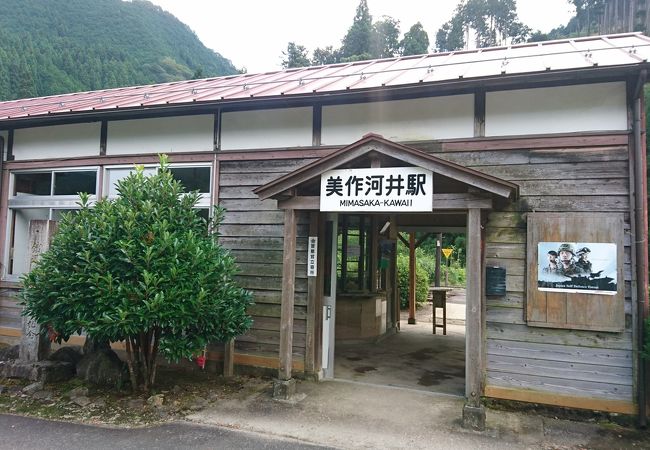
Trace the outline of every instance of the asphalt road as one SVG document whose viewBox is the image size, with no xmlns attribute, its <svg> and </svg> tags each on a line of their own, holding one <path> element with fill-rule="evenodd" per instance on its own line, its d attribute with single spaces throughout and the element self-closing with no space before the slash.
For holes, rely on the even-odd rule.
<svg viewBox="0 0 650 450">
<path fill-rule="evenodd" d="M 242 431 L 177 422 L 153 427 L 130 429 L 119 429 L 50 421 L 11 415 L 0 415 L 0 449 L 28 449 L 69 450 L 74 448 L 95 449 L 233 449 L 310 449 L 327 448 L 313 446 L 294 440 L 285 440 Z"/>
</svg>

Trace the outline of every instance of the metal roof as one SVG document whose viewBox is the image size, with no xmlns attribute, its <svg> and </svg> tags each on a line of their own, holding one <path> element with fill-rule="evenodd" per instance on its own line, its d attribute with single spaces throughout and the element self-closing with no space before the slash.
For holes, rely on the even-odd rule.
<svg viewBox="0 0 650 450">
<path fill-rule="evenodd" d="M 650 56 L 650 39 L 640 33 L 627 33 L 615 35 L 587 37 L 489 48 L 317 66 L 256 74 L 248 74 L 74 93 L 27 99 L 0 102 L 0 122 L 62 115 L 175 106 L 194 104 L 209 104 L 246 100 L 282 98 L 365 91 L 407 86 L 422 86 L 451 81 L 489 79 L 506 75 L 517 75 L 627 66 L 646 65 Z"/>
</svg>

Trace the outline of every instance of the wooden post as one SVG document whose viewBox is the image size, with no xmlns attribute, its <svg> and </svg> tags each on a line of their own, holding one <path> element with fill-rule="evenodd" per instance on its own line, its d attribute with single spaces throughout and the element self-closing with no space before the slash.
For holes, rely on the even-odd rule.
<svg viewBox="0 0 650 450">
<path fill-rule="evenodd" d="M 223 377 L 228 378 L 234 376 L 234 346 L 235 340 L 230 338 L 224 345 L 224 358 Z"/>
<path fill-rule="evenodd" d="M 415 311 L 415 305 L 416 275 L 416 261 L 415 248 L 416 250 L 415 241 L 415 232 L 410 232 L 409 235 L 409 301 L 409 313 L 408 324 L 416 324 Z"/>
<path fill-rule="evenodd" d="M 378 257 L 378 228 L 377 217 L 373 215 L 371 218 L 370 248 L 370 292 L 376 292 L 378 288 L 377 286 Z"/>
<path fill-rule="evenodd" d="M 32 318 L 28 316 L 22 316 L 22 333 L 19 345 L 19 360 L 26 362 L 35 362 L 44 360 L 49 356 L 50 348 L 50 342 L 47 337 L 41 333 L 41 324 L 39 324 Z M 50 220 L 31 220 L 29 224 L 28 247 L 29 266 L 30 270 L 42 253 L 48 250 L 52 239 L 57 229 L 57 222 Z"/>
<path fill-rule="evenodd" d="M 273 397 L 280 399 L 290 399 L 295 392 L 296 386 L 295 379 L 292 379 L 292 353 L 295 282 L 296 240 L 296 214 L 294 209 L 286 209 L 284 215 L 283 271 L 281 305 L 280 342 L 279 357 L 280 364 L 278 378 L 274 383 Z"/>
<path fill-rule="evenodd" d="M 389 238 L 394 244 L 393 250 L 390 256 L 389 267 L 387 273 L 386 284 L 386 288 L 388 295 L 388 301 L 390 306 L 392 319 L 392 324 L 398 331 L 400 328 L 400 302 L 398 293 L 396 256 L 397 250 L 397 242 L 398 236 L 396 215 L 390 215 Z"/>
<path fill-rule="evenodd" d="M 470 208 L 468 212 L 467 231 L 467 262 L 466 266 L 467 278 L 466 301 L 466 366 L 465 387 L 466 401 L 463 411 L 462 423 L 464 427 L 481 430 L 485 428 L 485 410 L 481 402 L 482 391 L 483 343 L 482 271 L 481 228 L 481 210 L 476 208 Z"/>
<path fill-rule="evenodd" d="M 292 349 L 293 327 L 294 300 L 295 288 L 295 260 L 296 238 L 296 214 L 294 209 L 286 209 L 284 215 L 284 236 L 283 259 L 283 273 L 281 305 L 280 346 L 280 357 L 279 380 L 287 380 L 291 379 L 292 373 Z"/>
</svg>

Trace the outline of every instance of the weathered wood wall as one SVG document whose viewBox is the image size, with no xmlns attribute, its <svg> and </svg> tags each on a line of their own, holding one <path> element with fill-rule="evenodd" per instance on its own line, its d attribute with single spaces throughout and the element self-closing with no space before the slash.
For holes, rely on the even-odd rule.
<svg viewBox="0 0 650 450">
<path fill-rule="evenodd" d="M 283 232 L 284 212 L 277 209 L 277 202 L 273 200 L 261 201 L 252 191 L 257 187 L 273 180 L 314 160 L 312 159 L 284 159 L 286 160 L 224 161 L 220 164 L 219 185 L 219 203 L 227 210 L 220 231 L 220 241 L 235 257 L 241 270 L 237 278 L 241 285 L 253 293 L 255 304 L 248 311 L 253 317 L 253 328 L 245 335 L 237 338 L 235 342 L 235 352 L 250 354 L 270 360 L 278 360 L 280 337 L 280 318 L 282 283 Z M 306 257 L 309 217 L 308 212 L 298 212 L 296 252 L 296 273 L 293 344 L 294 368 L 304 367 L 306 340 L 307 308 L 307 290 Z"/>
<path fill-rule="evenodd" d="M 633 411 L 633 361 L 628 152 L 628 136 L 620 134 L 610 136 L 511 140 L 463 142 L 424 146 L 427 150 L 444 159 L 517 183 L 520 187 L 520 200 L 499 211 L 492 212 L 487 223 L 485 248 L 487 264 L 507 268 L 507 296 L 487 298 L 486 391 L 488 395 L 552 403 L 573 402 L 572 406 L 593 407 L 593 403 L 580 403 L 580 397 L 604 400 L 599 406 L 604 409 Z M 526 222 L 526 214 L 530 211 L 623 213 L 625 219 L 624 264 L 625 316 L 625 332 L 617 333 L 530 327 L 525 321 Z M 521 395 L 533 391 L 542 395 Z M 562 400 L 553 401 L 554 395 Z"/>
</svg>

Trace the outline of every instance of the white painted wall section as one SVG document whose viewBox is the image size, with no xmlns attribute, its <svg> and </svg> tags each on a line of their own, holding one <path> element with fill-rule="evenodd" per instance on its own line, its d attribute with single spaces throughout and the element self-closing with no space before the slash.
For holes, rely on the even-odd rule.
<svg viewBox="0 0 650 450">
<path fill-rule="evenodd" d="M 196 152 L 212 151 L 214 139 L 214 115 L 198 115 L 196 116 L 185 116 L 114 121 L 108 122 L 107 139 L 107 155 L 115 155 L 151 153 Z"/>
<path fill-rule="evenodd" d="M 493 92 L 486 93 L 486 107 L 485 130 L 486 136 L 500 136 L 591 131 L 627 130 L 626 90 L 624 82 L 592 84 Z"/>
<path fill-rule="evenodd" d="M 54 126 L 18 129 L 14 131 L 13 153 L 15 160 L 46 159 L 68 157 L 97 156 L 100 152 L 100 139 L 101 125 L 98 121 L 94 123 L 59 125 Z"/>
<path fill-rule="evenodd" d="M 312 146 L 312 121 L 313 111 L 311 107 L 227 112 L 222 113 L 221 130 L 221 150 L 234 150 L 260 148 L 276 148 L 308 146 Z"/>
<path fill-rule="evenodd" d="M 323 107 L 322 116 L 322 145 L 344 145 L 356 141 L 369 132 L 377 133 L 390 140 L 401 141 L 409 141 L 472 137 L 474 132 L 474 96 L 470 94 L 464 95 L 354 104 L 327 106 Z"/>
</svg>

